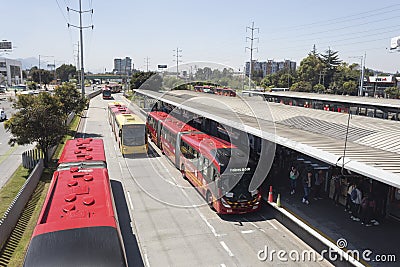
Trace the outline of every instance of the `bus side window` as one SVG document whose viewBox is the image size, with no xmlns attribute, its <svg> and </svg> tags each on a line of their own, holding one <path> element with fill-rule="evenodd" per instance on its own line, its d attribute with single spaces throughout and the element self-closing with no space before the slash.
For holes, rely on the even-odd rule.
<svg viewBox="0 0 400 267">
<path fill-rule="evenodd" d="M 203 169 L 202 168 L 203 172 L 203 175 L 208 178 L 209 178 L 208 174 L 209 164 L 209 160 L 206 158 L 204 158 Z"/>
<path fill-rule="evenodd" d="M 203 158 L 202 156 L 197 160 L 198 166 L 198 170 L 201 172 L 205 171 L 204 170 L 203 162 Z M 204 173 L 203 174 L 204 176 Z"/>
</svg>

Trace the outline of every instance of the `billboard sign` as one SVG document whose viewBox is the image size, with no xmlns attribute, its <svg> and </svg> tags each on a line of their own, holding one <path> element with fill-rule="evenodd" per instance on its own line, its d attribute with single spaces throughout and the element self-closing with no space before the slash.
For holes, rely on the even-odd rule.
<svg viewBox="0 0 400 267">
<path fill-rule="evenodd" d="M 391 42 L 390 47 L 391 50 L 397 49 L 399 48 L 400 50 L 400 36 L 395 37 L 391 38 Z"/>
<path fill-rule="evenodd" d="M 158 65 L 158 67 L 159 69 L 164 68 L 164 69 L 167 68 L 167 65 Z"/>
<path fill-rule="evenodd" d="M 10 50 L 12 49 L 12 45 L 11 41 L 6 41 L 2 40 L 4 41 L 0 41 L 0 50 Z"/>
</svg>

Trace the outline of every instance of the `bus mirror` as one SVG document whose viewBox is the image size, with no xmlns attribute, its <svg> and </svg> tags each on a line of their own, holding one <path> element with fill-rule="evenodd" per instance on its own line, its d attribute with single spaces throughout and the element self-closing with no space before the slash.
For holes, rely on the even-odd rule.
<svg viewBox="0 0 400 267">
<path fill-rule="evenodd" d="M 119 133 L 119 137 L 122 137 L 122 131 L 120 129 Z"/>
</svg>

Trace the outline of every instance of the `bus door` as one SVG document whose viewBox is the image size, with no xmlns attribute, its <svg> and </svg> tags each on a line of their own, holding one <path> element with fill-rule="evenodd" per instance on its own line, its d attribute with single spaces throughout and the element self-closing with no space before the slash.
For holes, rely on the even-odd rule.
<svg viewBox="0 0 400 267">
<path fill-rule="evenodd" d="M 161 134 L 162 124 L 162 120 L 158 120 L 154 125 L 156 134 L 156 143 L 159 148 L 160 146 L 160 140 Z"/>
</svg>

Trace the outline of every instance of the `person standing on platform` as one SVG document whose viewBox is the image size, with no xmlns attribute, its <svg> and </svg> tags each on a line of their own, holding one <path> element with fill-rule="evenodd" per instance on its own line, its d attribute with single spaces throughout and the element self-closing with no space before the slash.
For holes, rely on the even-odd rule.
<svg viewBox="0 0 400 267">
<path fill-rule="evenodd" d="M 290 194 L 293 195 L 297 186 L 297 180 L 299 176 L 299 173 L 295 166 L 292 166 L 289 176 L 290 180 L 290 190 L 291 190 Z"/>
<path fill-rule="evenodd" d="M 321 194 L 321 188 L 323 184 L 324 180 L 323 171 L 321 170 L 320 169 L 316 177 L 314 187 L 315 190 L 314 195 L 314 200 L 322 199 Z"/>
<path fill-rule="evenodd" d="M 360 221 L 359 215 L 360 217 L 360 207 L 362 199 L 362 194 L 360 190 L 358 184 L 353 190 L 351 193 L 351 199 L 353 207 L 351 219 L 352 219 L 356 221 Z"/>
<path fill-rule="evenodd" d="M 350 183 L 350 186 L 348 188 L 347 194 L 345 207 L 345 211 L 349 211 L 347 212 L 352 213 L 352 208 L 351 193 L 354 189 L 355 188 L 355 184 L 354 183 Z"/>
<path fill-rule="evenodd" d="M 303 182 L 304 195 L 302 201 L 303 203 L 308 204 L 309 204 L 309 196 L 311 188 L 312 180 L 312 172 L 310 171 L 308 171 L 306 176 L 304 177 L 302 182 Z"/>
<path fill-rule="evenodd" d="M 333 200 L 336 206 L 337 205 L 339 204 L 340 191 L 341 187 L 341 177 L 338 175 L 334 175 L 332 179 L 333 179 L 334 187 Z"/>
</svg>

